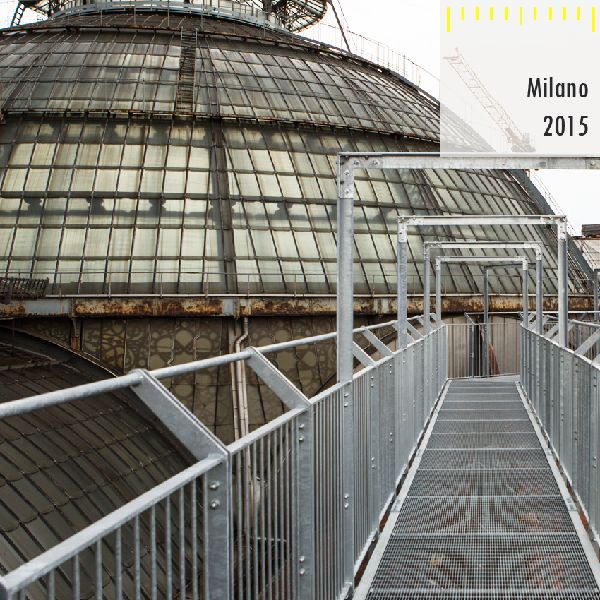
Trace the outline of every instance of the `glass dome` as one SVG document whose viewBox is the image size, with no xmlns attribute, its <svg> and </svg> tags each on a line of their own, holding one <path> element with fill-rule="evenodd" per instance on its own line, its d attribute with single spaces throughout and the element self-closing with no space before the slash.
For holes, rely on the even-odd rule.
<svg viewBox="0 0 600 600">
<path fill-rule="evenodd" d="M 438 103 L 402 77 L 365 61 L 276 28 L 260 27 L 236 20 L 180 14 L 111 12 L 60 16 L 41 23 L 4 31 L 0 37 L 0 101 L 4 118 L 0 133 L 0 273 L 49 278 L 63 293 L 92 294 L 306 293 L 318 294 L 335 292 L 336 153 L 340 151 L 435 150 L 438 146 Z M 395 289 L 394 220 L 399 213 L 538 213 L 541 209 L 516 174 L 507 171 L 485 172 L 406 171 L 373 173 L 357 180 L 356 270 L 358 294 L 388 294 Z M 424 238 L 506 239 L 506 231 L 427 231 L 411 235 L 411 251 L 419 257 Z M 447 293 L 467 293 L 479 288 L 480 269 L 455 266 L 445 288 Z M 495 293 L 519 293 L 519 280 L 507 271 L 491 281 Z M 550 248 L 545 258 L 548 269 L 546 292 L 554 293 L 555 256 Z M 537 239 L 551 234 L 518 227 L 509 234 L 516 239 Z M 409 269 L 412 290 L 420 290 L 422 266 L 413 263 Z"/>
</svg>

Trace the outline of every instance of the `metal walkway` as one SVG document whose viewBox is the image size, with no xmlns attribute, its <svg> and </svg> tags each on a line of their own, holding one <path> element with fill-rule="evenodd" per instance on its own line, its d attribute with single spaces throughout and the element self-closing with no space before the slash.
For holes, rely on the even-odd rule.
<svg viewBox="0 0 600 600">
<path fill-rule="evenodd" d="M 426 599 L 523 599 L 527 598 L 578 599 L 600 599 L 597 577 L 597 561 L 585 536 L 577 511 L 545 449 L 545 444 L 520 395 L 515 381 L 504 379 L 452 380 L 429 430 L 425 448 L 419 453 L 355 596 L 359 600 Z"/>
</svg>

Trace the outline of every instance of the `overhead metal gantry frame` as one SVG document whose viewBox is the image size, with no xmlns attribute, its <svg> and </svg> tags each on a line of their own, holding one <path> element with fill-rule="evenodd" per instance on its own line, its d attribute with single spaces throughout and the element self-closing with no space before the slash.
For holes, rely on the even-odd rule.
<svg viewBox="0 0 600 600">
<path fill-rule="evenodd" d="M 337 364 L 338 382 L 343 383 L 351 382 L 353 373 L 353 316 L 354 282 L 353 278 L 354 248 L 354 224 L 355 170 L 367 170 L 438 169 L 461 170 L 468 169 L 491 170 L 566 169 L 595 170 L 600 169 L 600 157 L 509 155 L 487 154 L 393 153 L 340 153 L 338 157 L 337 183 L 338 187 L 337 228 L 338 233 L 337 316 L 338 343 L 337 350 Z M 564 346 L 567 341 L 568 296 L 567 275 L 568 243 L 566 217 L 557 215 L 447 216 L 435 216 L 401 217 L 399 221 L 398 242 L 398 341 L 401 348 L 407 344 L 407 229 L 409 225 L 456 225 L 555 225 L 558 230 L 558 267 L 559 343 Z"/>
<path fill-rule="evenodd" d="M 556 225 L 558 230 L 558 303 L 560 343 L 566 345 L 568 330 L 568 272 L 567 267 L 568 249 L 567 221 L 565 216 L 549 215 L 488 215 L 445 215 L 441 216 L 404 216 L 398 218 L 398 239 L 397 243 L 398 269 L 398 328 L 399 334 L 398 343 L 401 348 L 406 347 L 407 340 L 406 333 L 408 294 L 406 277 L 407 269 L 408 243 L 408 226 L 457 226 L 474 225 L 480 227 L 488 225 L 506 226 L 523 225 Z M 469 262 L 467 256 L 460 262 Z"/>
<path fill-rule="evenodd" d="M 430 314 L 430 298 L 431 294 L 430 273 L 431 249 L 486 249 L 519 250 L 530 249 L 535 250 L 536 262 L 536 318 L 538 333 L 543 334 L 543 259 L 542 244 L 538 242 L 512 242 L 508 243 L 492 241 L 461 241 L 457 242 L 445 241 L 432 241 L 424 243 L 424 317 L 425 321 L 424 328 L 427 333 L 430 329 L 430 322 L 427 316 Z M 489 299 L 487 273 L 486 268 L 484 283 L 484 306 Z M 438 323 L 441 318 L 441 313 L 438 309 L 438 303 L 436 294 L 436 319 Z"/>
<path fill-rule="evenodd" d="M 436 321 L 441 321 L 441 272 L 444 264 L 484 264 L 500 266 L 504 266 L 508 264 L 522 265 L 522 292 L 523 314 L 523 322 L 527 327 L 529 318 L 528 303 L 528 279 L 529 263 L 526 256 L 510 257 L 496 257 L 474 256 L 468 257 L 446 256 L 436 257 L 435 267 L 436 277 Z M 536 290 L 536 298 L 538 295 L 538 290 Z"/>
<path fill-rule="evenodd" d="M 353 326 L 354 322 L 354 218 L 355 170 L 364 170 L 481 169 L 485 170 L 570 169 L 600 169 L 600 157 L 583 157 L 563 156 L 539 157 L 527 155 L 467 154 L 411 153 L 342 153 L 338 155 L 337 174 L 338 201 L 337 206 L 337 377 L 343 396 L 342 436 L 344 444 L 351 448 L 354 422 L 353 376 L 354 358 Z M 485 225 L 555 225 L 558 230 L 558 265 L 559 277 L 558 292 L 560 343 L 566 346 L 568 325 L 568 298 L 567 275 L 568 242 L 566 217 L 553 215 L 538 215 L 516 216 L 457 215 L 441 216 L 401 217 L 398 222 L 398 283 L 397 292 L 398 313 L 397 318 L 398 348 L 407 347 L 408 299 L 407 281 L 408 225 Z M 351 530 L 352 522 L 354 484 L 351 460 L 345 460 L 343 469 L 342 487 L 345 500 L 343 529 Z M 344 563 L 344 573 L 353 573 L 353 565 Z M 352 546 L 354 541 L 351 535 L 347 543 Z M 350 588 L 353 582 L 347 581 Z"/>
</svg>

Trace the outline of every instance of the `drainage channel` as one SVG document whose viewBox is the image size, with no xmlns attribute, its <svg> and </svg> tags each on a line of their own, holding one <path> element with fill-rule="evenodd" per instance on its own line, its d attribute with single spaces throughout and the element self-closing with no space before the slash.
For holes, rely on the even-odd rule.
<svg viewBox="0 0 600 600">
<path fill-rule="evenodd" d="M 577 512 L 555 467 L 514 379 L 452 380 L 426 435 L 424 449 L 420 451 L 355 595 L 355 600 L 430 599 L 514 600 L 530 598 L 600 600 L 599 579 L 600 568 Z"/>
</svg>

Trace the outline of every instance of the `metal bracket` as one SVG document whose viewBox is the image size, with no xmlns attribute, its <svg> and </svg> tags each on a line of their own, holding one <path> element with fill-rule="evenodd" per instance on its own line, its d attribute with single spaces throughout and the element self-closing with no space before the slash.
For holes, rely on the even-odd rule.
<svg viewBox="0 0 600 600">
<path fill-rule="evenodd" d="M 554 324 L 551 329 L 547 332 L 545 337 L 550 340 L 554 339 L 558 332 L 559 327 L 558 323 Z"/>
<path fill-rule="evenodd" d="M 417 340 L 424 337 L 424 335 L 419 332 L 410 322 L 411 321 L 407 321 L 407 327 L 408 331 L 415 341 L 416 340 Z"/>
<path fill-rule="evenodd" d="M 576 354 L 582 355 L 592 348 L 596 342 L 600 340 L 600 329 L 587 338 L 575 351 Z"/>
<path fill-rule="evenodd" d="M 363 366 L 368 367 L 375 365 L 375 361 L 355 342 L 353 342 L 353 355 Z"/>
<path fill-rule="evenodd" d="M 299 408 L 304 408 L 311 405 L 308 398 L 295 386 L 261 353 L 256 348 L 250 347 L 249 349 L 251 356 L 247 359 L 247 363 L 253 370 L 279 398 L 287 407 L 292 409 Z"/>
<path fill-rule="evenodd" d="M 361 332 L 365 338 L 370 342 L 372 346 L 378 350 L 381 355 L 385 357 L 392 356 L 393 352 L 378 338 L 370 330 L 365 330 Z"/>
<path fill-rule="evenodd" d="M 138 369 L 131 372 L 141 375 L 141 382 L 130 388 L 156 417 L 185 447 L 197 460 L 202 460 L 211 454 L 219 453 L 223 456 L 228 456 L 229 452 L 219 439 L 215 436 L 165 387 L 152 375 L 142 369 Z"/>
</svg>

